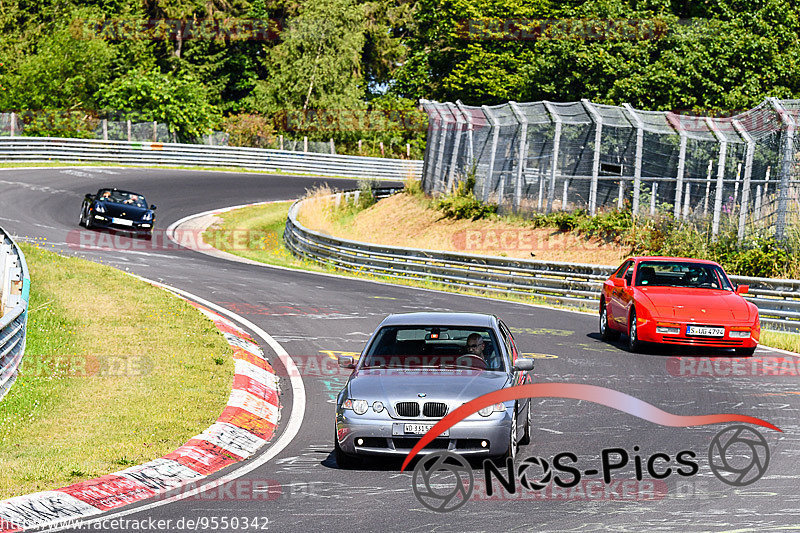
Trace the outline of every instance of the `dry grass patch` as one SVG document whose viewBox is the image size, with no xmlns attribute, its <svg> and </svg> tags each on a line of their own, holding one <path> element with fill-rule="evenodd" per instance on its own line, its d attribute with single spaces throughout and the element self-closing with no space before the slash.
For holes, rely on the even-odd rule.
<svg viewBox="0 0 800 533">
<path fill-rule="evenodd" d="M 619 265 L 627 255 L 624 247 L 596 238 L 586 238 L 575 232 L 561 232 L 555 229 L 526 227 L 523 220 L 517 223 L 503 220 L 459 220 L 443 218 L 441 212 L 430 207 L 425 200 L 408 194 L 398 194 L 382 200 L 371 207 L 357 213 L 342 208 L 339 213 L 323 198 L 325 191 L 319 190 L 310 195 L 311 201 L 303 206 L 299 218 L 302 223 L 312 229 L 347 239 L 378 244 L 547 261 L 562 261 L 609 265 Z"/>
<path fill-rule="evenodd" d="M 186 302 L 112 268 L 79 259 L 63 257 L 23 243 L 32 278 L 27 345 L 19 379 L 0 406 L 0 498 L 55 488 L 123 469 L 168 454 L 215 421 L 227 402 L 234 374 L 230 348 L 213 323 Z"/>
</svg>

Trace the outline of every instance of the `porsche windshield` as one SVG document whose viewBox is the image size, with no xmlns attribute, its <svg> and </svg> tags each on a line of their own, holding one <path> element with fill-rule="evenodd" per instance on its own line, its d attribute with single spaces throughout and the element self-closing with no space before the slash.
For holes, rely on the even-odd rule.
<svg viewBox="0 0 800 533">
<path fill-rule="evenodd" d="M 95 198 L 99 201 L 103 201 L 120 204 L 134 206 L 140 208 L 147 209 L 147 204 L 145 199 L 142 195 L 116 190 L 101 190 Z"/>
<path fill-rule="evenodd" d="M 363 368 L 390 368 L 471 366 L 489 370 L 504 370 L 504 365 L 495 334 L 490 328 L 458 326 L 453 327 L 433 326 L 387 326 L 380 330 L 366 353 Z"/>
<path fill-rule="evenodd" d="M 644 261 L 639 264 L 637 271 L 635 286 L 663 286 L 733 290 L 733 287 L 722 269 L 716 265 L 697 263 L 661 261 Z"/>
</svg>

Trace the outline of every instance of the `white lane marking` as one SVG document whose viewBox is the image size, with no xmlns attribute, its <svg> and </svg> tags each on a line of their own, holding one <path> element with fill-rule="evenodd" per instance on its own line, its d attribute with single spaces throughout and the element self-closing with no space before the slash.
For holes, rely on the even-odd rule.
<svg viewBox="0 0 800 533">
<path fill-rule="evenodd" d="M 289 377 L 293 393 L 292 408 L 286 428 L 277 441 L 261 454 L 220 478 L 200 485 L 193 489 L 168 498 L 130 509 L 126 509 L 96 518 L 64 526 L 48 528 L 40 531 L 61 531 L 102 521 L 145 511 L 185 499 L 222 485 L 245 475 L 268 462 L 287 447 L 299 432 L 304 418 L 306 403 L 306 393 L 300 373 L 296 365 L 284 348 L 265 331 L 245 318 L 218 305 L 180 289 L 133 274 L 129 273 L 133 277 L 174 292 L 231 318 L 252 331 L 272 348 L 286 369 Z"/>
<path fill-rule="evenodd" d="M 542 431 L 544 431 L 556 434 L 563 434 L 563 432 L 551 429 L 543 428 L 538 428 Z"/>
</svg>

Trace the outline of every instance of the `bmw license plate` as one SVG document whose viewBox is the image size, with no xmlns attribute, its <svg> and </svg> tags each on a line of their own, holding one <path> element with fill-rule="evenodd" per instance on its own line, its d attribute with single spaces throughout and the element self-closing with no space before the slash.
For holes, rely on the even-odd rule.
<svg viewBox="0 0 800 533">
<path fill-rule="evenodd" d="M 716 337 L 724 337 L 724 327 L 720 327 L 698 326 L 689 325 L 687 328 L 687 335 L 701 336 Z"/>
<path fill-rule="evenodd" d="M 126 226 L 132 226 L 133 222 L 130 220 L 118 218 L 114 217 L 113 219 L 112 217 L 112 223 L 119 225 Z"/>
<path fill-rule="evenodd" d="M 434 426 L 434 424 L 414 423 L 406 423 L 402 424 L 393 424 L 393 435 L 422 435 L 426 433 Z M 441 437 L 447 437 L 449 434 L 449 430 L 442 433 Z"/>
</svg>

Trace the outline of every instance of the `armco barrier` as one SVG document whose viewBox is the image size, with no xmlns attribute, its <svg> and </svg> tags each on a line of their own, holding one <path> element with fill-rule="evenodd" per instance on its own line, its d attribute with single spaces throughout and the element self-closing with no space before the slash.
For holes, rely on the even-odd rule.
<svg viewBox="0 0 800 533">
<path fill-rule="evenodd" d="M 619 265 L 612 266 L 514 259 L 379 245 L 341 239 L 305 228 L 297 219 L 303 199 L 292 205 L 288 214 L 284 238 L 288 248 L 296 255 L 346 271 L 365 273 L 393 278 L 423 279 L 450 286 L 502 293 L 529 295 L 555 303 L 597 309 L 602 283 Z M 750 285 L 748 299 L 759 307 L 762 324 L 773 329 L 800 331 L 800 280 L 794 280 L 730 276 L 732 283 Z M 347 201 L 356 194 L 352 192 L 334 194 L 330 201 Z M 378 197 L 386 196 L 389 191 L 383 191 Z"/>
<path fill-rule="evenodd" d="M 136 165 L 169 165 L 219 167 L 234 167 L 270 171 L 279 171 L 317 175 L 402 180 L 421 177 L 422 161 L 274 150 L 251 148 L 148 142 L 106 141 L 102 140 L 34 137 L 0 137 L 0 159 L 9 162 L 106 162 Z"/>
<path fill-rule="evenodd" d="M 5 396 L 15 381 L 18 373 L 18 369 L 24 353 L 26 339 L 27 311 L 30 281 L 27 265 L 23 253 L 8 235 L 0 227 L 0 400 Z"/>
</svg>

